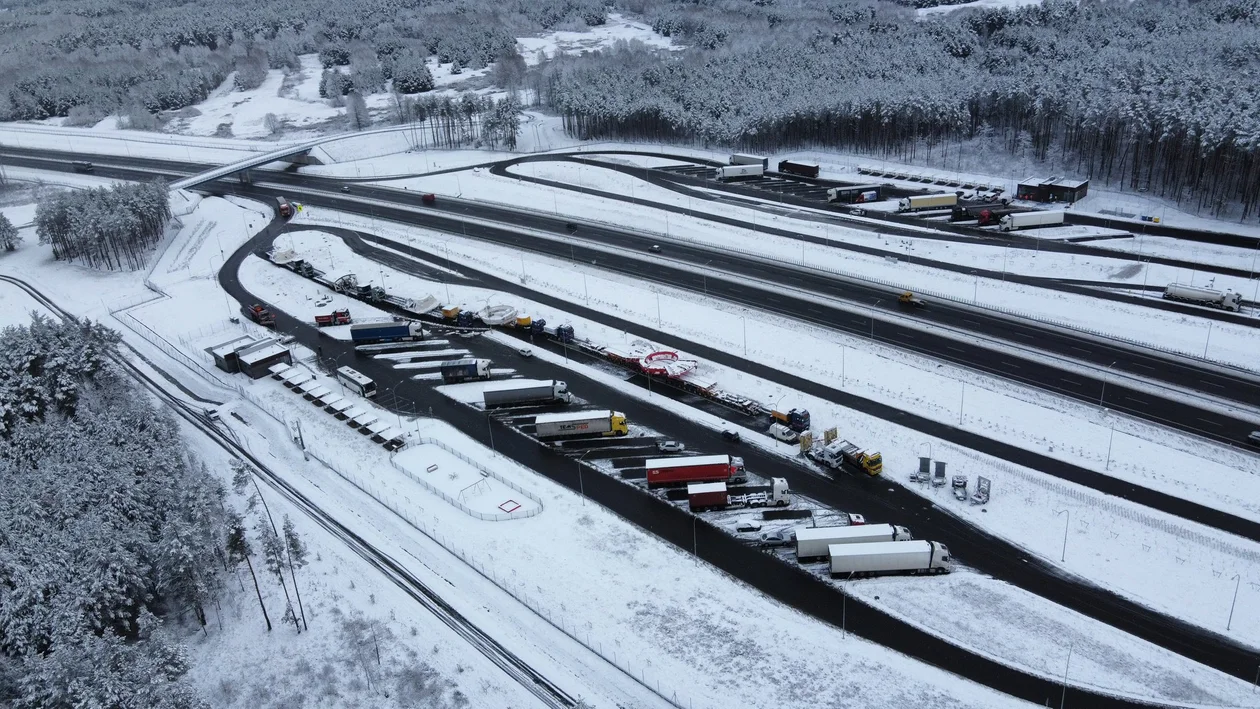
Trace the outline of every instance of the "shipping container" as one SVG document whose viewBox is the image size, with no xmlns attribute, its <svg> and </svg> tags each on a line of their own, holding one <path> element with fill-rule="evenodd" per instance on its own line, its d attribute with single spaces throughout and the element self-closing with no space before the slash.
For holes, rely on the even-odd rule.
<svg viewBox="0 0 1260 709">
<path fill-rule="evenodd" d="M 791 174 L 811 178 L 817 178 L 820 172 L 820 165 L 793 161 L 783 160 L 778 163 L 778 172 L 787 174 Z"/>
<path fill-rule="evenodd" d="M 730 165 L 757 165 L 761 167 L 763 171 L 768 169 L 769 165 L 769 158 L 757 155 L 736 153 L 730 156 L 729 161 Z"/>
<path fill-rule="evenodd" d="M 798 559 L 816 559 L 828 556 L 828 546 L 835 544 L 885 542 L 892 541 L 906 541 L 914 539 L 909 530 L 905 527 L 888 524 L 877 524 L 873 525 L 856 525 L 833 527 L 800 527 L 796 529 L 797 553 Z"/>
<path fill-rule="evenodd" d="M 1062 225 L 1064 221 L 1064 213 L 1060 211 L 1051 212 L 1041 211 L 1031 211 L 1007 214 L 999 220 L 999 231 L 1009 231 L 1032 227 Z"/>
</svg>

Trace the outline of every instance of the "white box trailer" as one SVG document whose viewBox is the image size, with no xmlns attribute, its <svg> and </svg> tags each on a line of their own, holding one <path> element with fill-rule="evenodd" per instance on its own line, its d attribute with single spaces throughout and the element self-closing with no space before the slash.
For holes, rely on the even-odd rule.
<svg viewBox="0 0 1260 709">
<path fill-rule="evenodd" d="M 734 165 L 718 168 L 717 173 L 718 180 L 727 180 L 731 179 L 761 177 L 764 173 L 764 168 L 759 164 L 757 165 Z"/>
<path fill-rule="evenodd" d="M 880 542 L 907 541 L 914 539 L 906 527 L 886 524 L 831 527 L 800 527 L 795 530 L 797 560 L 823 558 L 829 556 L 829 546 L 837 544 L 854 544 Z"/>
<path fill-rule="evenodd" d="M 490 385 L 483 390 L 483 402 L 486 407 L 536 403 L 571 403 L 572 395 L 568 392 L 566 382 L 555 380 L 527 380 L 521 379 Z"/>
<path fill-rule="evenodd" d="M 917 211 L 931 209 L 943 209 L 952 208 L 957 205 L 958 199 L 957 194 L 932 194 L 907 197 L 898 201 L 898 212 Z"/>
<path fill-rule="evenodd" d="M 1011 213 L 1004 216 L 999 220 L 999 231 L 1010 231 L 1029 227 L 1062 225 L 1064 221 L 1064 212 L 1060 211 L 1049 212 L 1045 211 L 1032 211 Z"/>
<path fill-rule="evenodd" d="M 833 577 L 853 575 L 948 573 L 952 570 L 953 563 L 948 548 L 938 542 L 922 541 L 897 541 L 857 544 L 834 544 L 829 546 L 830 570 Z"/>
<path fill-rule="evenodd" d="M 729 161 L 730 165 L 760 165 L 764 171 L 768 169 L 769 161 L 767 157 L 750 154 L 737 153 L 730 156 Z"/>
</svg>

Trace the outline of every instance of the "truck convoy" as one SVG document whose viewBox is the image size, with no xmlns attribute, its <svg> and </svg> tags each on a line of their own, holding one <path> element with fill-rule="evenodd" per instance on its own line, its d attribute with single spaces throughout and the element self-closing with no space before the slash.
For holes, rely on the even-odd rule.
<svg viewBox="0 0 1260 709">
<path fill-rule="evenodd" d="M 322 327 L 351 324 L 352 320 L 349 309 L 338 309 L 329 314 L 318 314 L 314 316 L 314 320 L 317 327 Z"/>
<path fill-rule="evenodd" d="M 400 322 L 393 322 L 365 323 L 351 325 L 350 329 L 351 339 L 355 344 L 363 344 L 380 342 L 409 341 L 423 339 L 423 327 L 421 323 L 408 321 Z"/>
<path fill-rule="evenodd" d="M 820 165 L 793 161 L 783 160 L 778 163 L 778 172 L 787 174 L 791 174 L 811 178 L 817 178 L 820 171 Z"/>
<path fill-rule="evenodd" d="M 953 563 L 947 546 L 936 542 L 922 541 L 894 541 L 886 542 L 851 544 L 833 544 L 829 546 L 830 572 L 833 577 L 853 575 L 866 575 L 902 573 L 915 574 L 933 573 L 937 574 L 948 573 L 952 570 Z"/>
<path fill-rule="evenodd" d="M 627 435 L 629 431 L 625 416 L 620 412 L 608 410 L 570 412 L 551 414 L 543 414 L 535 417 L 535 434 L 540 440 L 553 439 L 571 436 L 592 435 L 615 436 Z"/>
<path fill-rule="evenodd" d="M 646 477 L 649 488 L 695 483 L 722 482 L 742 483 L 746 481 L 743 458 L 726 455 L 713 455 L 650 459 L 645 461 Z"/>
<path fill-rule="evenodd" d="M 542 404 L 559 403 L 568 404 L 572 402 L 572 394 L 568 391 L 566 382 L 554 380 L 522 380 L 504 382 L 489 386 L 482 392 L 485 408 L 525 404 Z"/>
<path fill-rule="evenodd" d="M 898 212 L 911 212 L 932 209 L 943 209 L 956 207 L 959 197 L 955 194 L 929 194 L 902 198 L 898 203 Z"/>
<path fill-rule="evenodd" d="M 1223 292 L 1207 288 L 1175 284 L 1169 284 L 1162 295 L 1164 299 L 1176 300 L 1223 309 L 1229 311 L 1237 312 L 1241 310 L 1242 295 L 1228 290 Z"/>
<path fill-rule="evenodd" d="M 477 380 L 486 380 L 490 378 L 490 369 L 491 361 L 486 359 L 467 358 L 457 360 L 445 361 L 440 364 L 440 371 L 443 382 L 449 384 Z"/>
<path fill-rule="evenodd" d="M 805 455 L 811 459 L 833 469 L 840 469 L 846 462 L 872 477 L 882 474 L 882 454 L 878 452 L 868 453 L 854 444 L 842 439 L 838 439 L 827 445 L 810 449 Z"/>
<path fill-rule="evenodd" d="M 697 483 L 689 484 L 687 488 L 689 508 L 693 511 L 718 510 L 741 507 L 786 506 L 790 504 L 790 492 L 786 478 L 771 478 L 770 490 L 731 494 L 725 482 Z"/>
<path fill-rule="evenodd" d="M 876 525 L 856 525 L 833 527 L 798 527 L 795 532 L 797 560 L 821 559 L 829 556 L 829 546 L 839 544 L 856 544 L 880 542 L 896 542 L 913 540 L 913 536 L 906 527 L 887 524 Z"/>
<path fill-rule="evenodd" d="M 1060 211 L 1051 212 L 1041 211 L 1030 211 L 1011 213 L 1001 217 L 999 221 L 999 230 L 1004 232 L 1033 227 L 1062 225 L 1064 221 L 1064 213 Z"/>
<path fill-rule="evenodd" d="M 759 164 L 755 165 L 732 165 L 718 168 L 716 177 L 720 180 L 742 179 L 761 177 L 764 173 L 764 168 Z"/>
<path fill-rule="evenodd" d="M 274 328 L 276 326 L 274 314 L 261 304 L 255 304 L 241 307 L 241 312 L 248 318 L 261 326 Z"/>
<path fill-rule="evenodd" d="M 768 169 L 769 165 L 769 158 L 757 155 L 736 153 L 730 156 L 729 161 L 730 165 L 755 165 L 759 166 L 764 170 Z"/>
</svg>

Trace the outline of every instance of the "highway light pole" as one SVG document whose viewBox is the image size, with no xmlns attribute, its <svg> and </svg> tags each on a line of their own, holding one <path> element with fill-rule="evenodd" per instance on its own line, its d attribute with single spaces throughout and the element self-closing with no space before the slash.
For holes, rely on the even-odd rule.
<svg viewBox="0 0 1260 709">
<path fill-rule="evenodd" d="M 579 480 L 580 495 L 582 499 L 582 505 L 585 506 L 585 501 L 582 464 L 584 457 L 595 449 L 588 449 L 578 458 L 576 462 Z"/>
<path fill-rule="evenodd" d="M 1210 337 L 1214 323 L 1214 321 L 1209 321 L 1209 326 L 1207 336 L 1205 343 L 1204 356 L 1205 360 L 1207 357 L 1208 349 L 1210 342 Z"/>
<path fill-rule="evenodd" d="M 1055 510 L 1056 517 L 1057 515 L 1066 513 L 1063 543 L 1061 553 L 1061 563 L 1065 561 L 1065 555 L 1068 531 L 1070 524 L 1070 508 L 1066 508 L 1063 510 Z"/>
<path fill-rule="evenodd" d="M 704 295 L 707 297 L 707 272 L 704 270 L 702 270 L 702 282 Z M 702 269 L 706 269 L 711 264 L 713 259 L 709 259 L 702 267 Z"/>
<path fill-rule="evenodd" d="M 870 337 L 873 342 L 875 338 L 875 314 L 874 316 L 875 307 L 880 303 L 880 299 L 876 299 L 873 303 L 871 307 L 871 316 L 870 314 L 871 324 Z"/>
<path fill-rule="evenodd" d="M 964 418 L 965 394 L 965 382 L 961 382 L 962 386 L 960 396 L 960 406 L 959 425 L 962 426 Z"/>
<path fill-rule="evenodd" d="M 1233 615 L 1238 593 L 1241 578 L 1240 574 L 1236 574 L 1233 578 L 1236 582 L 1236 586 L 1234 595 L 1227 624 L 1227 631 L 1231 629 L 1232 625 L 1232 615 Z"/>
<path fill-rule="evenodd" d="M 1106 378 L 1112 368 L 1116 363 L 1114 360 L 1106 369 L 1103 376 L 1102 386 L 1101 390 L 1099 403 L 1100 407 L 1104 407 L 1105 391 L 1107 380 Z"/>
<path fill-rule="evenodd" d="M 852 577 L 854 572 L 850 572 L 850 573 L 842 585 L 842 638 L 847 638 L 847 584 Z"/>
<path fill-rule="evenodd" d="M 1112 424 L 1110 432 L 1108 449 L 1105 470 L 1109 470 L 1110 461 L 1112 449 L 1112 445 L 1114 440 L 1114 424 Z"/>
<path fill-rule="evenodd" d="M 1066 684 L 1070 667 L 1070 661 L 1074 645 L 1074 641 L 1069 647 L 1069 651 L 1066 664 L 1061 698 L 1060 709 L 1064 709 L 1066 694 Z"/>
</svg>

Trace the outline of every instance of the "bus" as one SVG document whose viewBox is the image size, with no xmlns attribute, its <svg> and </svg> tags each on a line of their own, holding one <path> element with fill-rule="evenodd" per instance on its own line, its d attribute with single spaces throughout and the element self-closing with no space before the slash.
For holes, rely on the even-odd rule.
<svg viewBox="0 0 1260 709">
<path fill-rule="evenodd" d="M 359 372 L 347 366 L 342 366 L 336 372 L 337 378 L 341 383 L 365 397 L 374 397 L 377 390 L 376 383 L 371 379 L 365 376 Z"/>
</svg>

